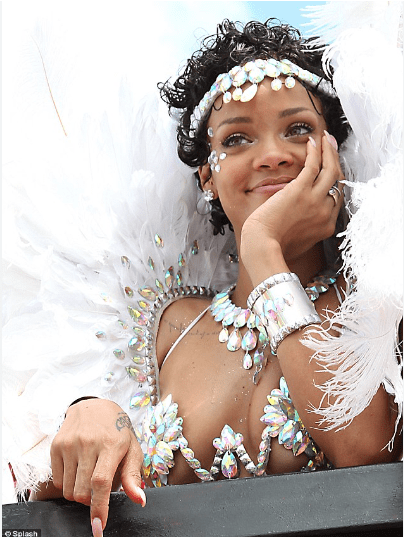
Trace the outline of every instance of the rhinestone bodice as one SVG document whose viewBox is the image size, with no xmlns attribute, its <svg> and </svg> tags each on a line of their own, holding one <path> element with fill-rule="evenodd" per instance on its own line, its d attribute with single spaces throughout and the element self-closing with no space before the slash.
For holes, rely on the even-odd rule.
<svg viewBox="0 0 404 537">
<path fill-rule="evenodd" d="M 267 397 L 267 403 L 264 407 L 261 421 L 264 425 L 255 463 L 243 445 L 243 435 L 225 424 L 219 437 L 213 439 L 213 445 L 216 451 L 211 467 L 204 469 L 183 434 L 183 419 L 178 416 L 178 406 L 170 395 L 149 409 L 140 427 L 135 429 L 136 436 L 142 447 L 144 453 L 143 470 L 145 478 L 150 477 L 154 486 L 160 486 L 166 482 L 166 476 L 174 465 L 174 454 L 179 451 L 199 479 L 203 481 L 213 481 L 221 475 L 228 479 L 238 477 L 241 463 L 251 475 L 258 476 L 264 475 L 270 454 L 272 438 L 278 438 L 279 444 L 292 451 L 295 456 L 305 453 L 311 460 L 303 469 L 309 471 L 324 466 L 324 458 L 310 437 L 293 405 L 285 379 L 281 376 L 279 389 L 274 389 Z"/>
</svg>

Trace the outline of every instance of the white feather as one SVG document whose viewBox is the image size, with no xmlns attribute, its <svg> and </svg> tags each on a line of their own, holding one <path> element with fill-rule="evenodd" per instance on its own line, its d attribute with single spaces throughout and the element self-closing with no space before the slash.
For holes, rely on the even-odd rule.
<svg viewBox="0 0 404 537">
<path fill-rule="evenodd" d="M 343 266 L 346 275 L 354 274 L 356 282 L 338 311 L 330 317 L 331 325 L 345 327 L 336 339 L 324 330 L 320 342 L 310 335 L 303 343 L 316 351 L 314 357 L 327 371 L 333 370 L 330 380 L 319 386 L 324 392 L 323 402 L 336 398 L 336 402 L 331 405 L 324 404 L 317 410 L 321 425 L 329 428 L 345 426 L 367 406 L 381 384 L 394 395 L 398 408 L 397 424 L 402 414 L 403 399 L 402 384 L 402 360 L 397 351 L 398 325 L 402 317 L 403 291 L 403 262 L 402 253 L 403 235 L 402 196 L 403 174 L 402 145 L 402 47 L 401 30 L 403 6 L 401 2 L 330 2 L 312 14 L 322 41 L 334 41 L 324 50 L 324 64 L 334 67 L 334 85 L 353 132 L 340 153 L 347 179 L 345 189 L 351 219 L 343 236 L 342 250 Z M 381 72 L 376 66 L 383 66 Z"/>
</svg>

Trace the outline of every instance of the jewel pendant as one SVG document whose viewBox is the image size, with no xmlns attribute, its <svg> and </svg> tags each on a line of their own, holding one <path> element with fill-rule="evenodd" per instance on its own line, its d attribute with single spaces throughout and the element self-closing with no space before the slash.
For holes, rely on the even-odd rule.
<svg viewBox="0 0 404 537">
<path fill-rule="evenodd" d="M 228 341 L 229 337 L 228 331 L 227 327 L 223 327 L 220 333 L 219 334 L 219 341 L 222 343 L 224 343 Z"/>
<path fill-rule="evenodd" d="M 246 370 L 252 369 L 253 361 L 249 353 L 247 351 L 243 359 L 243 368 Z"/>
<path fill-rule="evenodd" d="M 234 352 L 240 349 L 241 348 L 242 340 L 238 329 L 235 329 L 230 336 L 227 342 L 227 346 L 228 350 Z"/>
</svg>

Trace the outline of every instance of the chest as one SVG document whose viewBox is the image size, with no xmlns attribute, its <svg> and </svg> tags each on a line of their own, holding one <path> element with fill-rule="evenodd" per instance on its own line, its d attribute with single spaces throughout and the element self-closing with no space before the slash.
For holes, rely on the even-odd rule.
<svg viewBox="0 0 404 537">
<path fill-rule="evenodd" d="M 245 448 L 252 460 L 256 463 L 265 424 L 259 419 L 264 415 L 264 407 L 268 404 L 267 397 L 273 389 L 279 388 L 279 380 L 282 374 L 277 360 L 269 355 L 267 365 L 261 373 L 258 385 L 253 384 L 254 365 L 250 370 L 243 369 L 243 359 L 246 352 L 241 349 L 234 352 L 229 351 L 226 344 L 219 342 L 220 324 L 215 321 L 207 314 L 186 335 L 176 347 L 162 367 L 160 373 L 160 387 L 162 400 L 171 393 L 173 399 L 178 405 L 178 414 L 183 420 L 183 434 L 203 468 L 209 469 L 215 456 L 216 450 L 212 441 L 221 435 L 224 426 L 228 425 L 234 432 L 242 435 Z M 271 455 L 266 470 L 270 473 L 298 470 L 304 465 L 304 456 L 297 458 L 274 440 L 272 444 Z M 175 467 L 170 470 L 169 483 L 180 483 L 194 481 L 195 476 L 183 457 L 176 455 Z M 241 476 L 250 474 L 240 465 Z"/>
</svg>

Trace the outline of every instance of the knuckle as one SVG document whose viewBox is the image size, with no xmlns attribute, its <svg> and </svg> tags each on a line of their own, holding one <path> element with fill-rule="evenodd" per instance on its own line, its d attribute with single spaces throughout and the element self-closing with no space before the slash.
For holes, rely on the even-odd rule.
<svg viewBox="0 0 404 537">
<path fill-rule="evenodd" d="M 111 481 L 107 475 L 103 474 L 94 474 L 91 479 L 91 484 L 93 489 L 97 488 L 98 489 L 106 489 L 111 487 Z"/>
<path fill-rule="evenodd" d="M 90 505 L 91 503 L 91 495 L 92 494 L 81 491 L 79 492 L 74 492 L 73 497 L 75 502 L 80 503 L 86 505 Z"/>
</svg>

